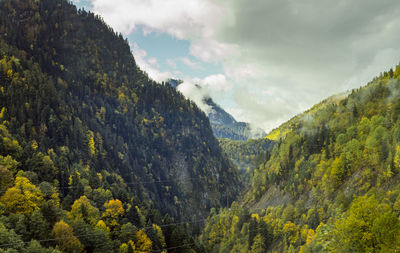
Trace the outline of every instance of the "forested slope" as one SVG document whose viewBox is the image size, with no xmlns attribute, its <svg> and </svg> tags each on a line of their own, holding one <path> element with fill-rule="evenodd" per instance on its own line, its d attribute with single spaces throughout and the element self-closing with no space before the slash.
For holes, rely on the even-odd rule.
<svg viewBox="0 0 400 253">
<path fill-rule="evenodd" d="M 240 171 L 241 180 L 244 185 L 247 185 L 249 182 L 254 169 L 259 166 L 260 163 L 266 160 L 275 142 L 265 138 L 261 139 L 237 140 L 233 140 L 226 138 L 218 139 L 220 145 L 222 149 L 229 158 L 236 164 Z"/>
<path fill-rule="evenodd" d="M 277 144 L 265 159 L 255 170 L 245 197 L 228 209 L 213 212 L 201 237 L 210 252 L 282 252 L 398 252 L 400 248 L 400 225 L 399 221 L 400 205 L 400 65 L 394 69 L 382 74 L 367 85 L 350 93 L 331 97 L 292 119 L 273 131 L 267 137 L 277 140 Z"/>
<path fill-rule="evenodd" d="M 77 8 L 66 0 L 0 0 L 0 7 L 0 196 L 0 250 L 12 248 L 21 253 L 26 248 L 56 247 L 65 252 L 95 252 L 126 251 L 136 247 L 135 252 L 161 252 L 163 248 L 176 247 L 175 251 L 186 250 L 194 246 L 189 234 L 201 225 L 199 221 L 208 213 L 209 208 L 229 204 L 240 190 L 239 175 L 234 165 L 223 155 L 205 114 L 192 102 L 186 99 L 171 86 L 153 82 L 136 64 L 127 41 L 103 22 L 101 18 Z M 65 234 L 69 240 L 61 240 Z"/>
</svg>

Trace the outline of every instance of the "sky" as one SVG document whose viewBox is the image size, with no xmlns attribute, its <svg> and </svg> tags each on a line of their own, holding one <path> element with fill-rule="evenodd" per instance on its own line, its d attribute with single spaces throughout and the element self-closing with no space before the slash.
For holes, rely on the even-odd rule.
<svg viewBox="0 0 400 253">
<path fill-rule="evenodd" d="M 238 120 L 247 122 L 268 132 L 279 125 L 329 96 L 366 85 L 373 77 L 396 66 L 400 61 L 400 1 L 394 0 L 251 0 L 72 0 L 75 4 L 102 16 L 107 23 L 127 37 L 137 64 L 158 82 L 171 78 L 180 79 L 184 81 L 178 88 L 184 95 L 193 100 L 205 111 L 210 109 L 200 101 L 202 96 L 210 96 Z M 194 87 L 195 83 L 203 87 L 201 93 Z"/>
</svg>

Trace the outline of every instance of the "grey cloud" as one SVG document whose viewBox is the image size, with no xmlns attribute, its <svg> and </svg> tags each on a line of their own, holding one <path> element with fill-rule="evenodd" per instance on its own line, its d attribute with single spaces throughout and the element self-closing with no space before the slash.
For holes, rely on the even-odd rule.
<svg viewBox="0 0 400 253">
<path fill-rule="evenodd" d="M 400 1 L 394 0 L 354 0 L 350 1 L 344 0 L 333 1 L 323 0 L 249 1 L 239 0 L 227 1 L 219 1 L 229 6 L 233 11 L 231 22 L 219 30 L 218 40 L 224 43 L 236 43 L 240 49 L 240 56 L 236 61 L 237 65 L 250 62 L 262 69 L 263 75 L 259 75 L 256 82 L 246 83 L 252 89 L 261 91 L 267 87 L 274 87 L 276 91 L 275 97 L 279 98 L 278 102 L 269 102 L 266 97 L 264 102 L 258 104 L 263 110 L 250 106 L 251 101 L 245 102 L 243 96 L 234 97 L 235 101 L 245 110 L 256 110 L 248 113 L 259 115 L 258 120 L 264 119 L 263 125 L 268 125 L 274 121 L 278 122 L 284 114 L 286 119 L 304 109 L 333 94 L 364 85 L 374 76 L 400 62 Z M 242 84 L 234 88 L 240 89 Z M 258 96 L 258 100 L 262 101 L 262 97 Z"/>
<path fill-rule="evenodd" d="M 364 85 L 376 75 L 400 62 L 400 1 L 396 0 L 235 0 L 202 0 L 190 1 L 178 0 L 172 1 L 154 0 L 149 3 L 138 0 L 116 0 L 112 3 L 108 0 L 88 0 L 95 6 L 94 10 L 104 16 L 106 21 L 123 30 L 141 24 L 148 28 L 191 41 L 190 54 L 198 59 L 205 61 L 215 61 L 221 63 L 225 78 L 221 84 L 232 84 L 231 92 L 215 91 L 220 85 L 208 86 L 209 92 L 217 103 L 230 109 L 238 120 L 248 121 L 269 131 L 283 121 L 331 95 Z M 193 85 L 181 86 L 189 96 L 201 102 L 200 96 L 192 89 Z M 191 75 L 192 83 L 198 83 Z M 153 73 L 159 73 L 150 66 Z"/>
</svg>

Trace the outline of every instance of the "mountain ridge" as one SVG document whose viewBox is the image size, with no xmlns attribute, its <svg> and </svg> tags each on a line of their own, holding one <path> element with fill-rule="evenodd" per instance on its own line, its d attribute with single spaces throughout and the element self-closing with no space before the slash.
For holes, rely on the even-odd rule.
<svg viewBox="0 0 400 253">
<path fill-rule="evenodd" d="M 332 96 L 286 122 L 271 132 L 267 137 L 276 140 L 276 144 L 254 170 L 250 184 L 242 198 L 229 209 L 224 209 L 210 215 L 209 221 L 200 237 L 209 251 L 218 252 L 230 251 L 251 252 L 279 251 L 284 252 L 397 252 L 400 227 L 399 218 L 400 188 L 398 181 L 400 174 L 399 166 L 400 144 L 400 64 L 395 69 L 391 69 L 375 78 L 365 86 L 354 90 L 344 95 Z M 221 224 L 218 228 L 214 224 Z"/>
<path fill-rule="evenodd" d="M 45 248 L 70 252 L 117 252 L 135 247 L 142 252 L 159 251 L 172 246 L 186 251 L 196 247 L 193 242 L 193 236 L 201 227 L 200 223 L 187 226 L 180 221 L 201 219 L 214 207 L 225 206 L 234 200 L 240 189 L 240 180 L 236 166 L 226 158 L 213 135 L 208 118 L 199 108 L 172 87 L 154 82 L 137 66 L 127 41 L 95 14 L 78 9 L 67 0 L 5 0 L 0 2 L 0 174 L 0 217 L 0 233 L 9 236 L 0 238 L 0 245 L 7 244 L 8 237 L 18 243 L 10 245 L 10 250 L 24 252 L 28 246 L 45 252 Z M 64 232 L 71 237 L 65 244 L 59 238 Z M 92 238 L 78 237 L 83 234 L 95 234 Z M 50 243 L 38 243 L 46 238 L 51 238 Z M 34 243 L 26 246 L 21 240 Z M 17 202 L 30 197 L 29 201 Z"/>
<path fill-rule="evenodd" d="M 208 107 L 207 113 L 214 135 L 218 138 L 227 138 L 233 140 L 240 140 L 257 139 L 265 137 L 266 133 L 260 128 L 254 129 L 249 123 L 245 122 L 239 122 L 230 114 L 224 110 L 221 106 L 214 102 L 210 95 L 206 95 L 201 99 L 200 103 L 204 103 L 204 105 Z M 183 80 L 169 79 L 167 81 L 168 84 L 177 89 L 179 85 L 183 83 Z M 200 94 L 203 88 L 199 85 L 194 85 Z"/>
</svg>

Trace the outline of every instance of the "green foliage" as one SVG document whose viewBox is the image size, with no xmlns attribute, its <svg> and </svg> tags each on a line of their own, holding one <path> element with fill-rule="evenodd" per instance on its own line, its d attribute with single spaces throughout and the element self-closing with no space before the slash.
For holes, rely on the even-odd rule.
<svg viewBox="0 0 400 253">
<path fill-rule="evenodd" d="M 220 145 L 222 149 L 229 158 L 239 167 L 242 178 L 242 182 L 245 184 L 249 184 L 250 177 L 254 169 L 254 168 L 258 167 L 260 162 L 265 160 L 269 155 L 268 151 L 272 149 L 273 143 L 267 139 L 255 139 L 257 140 L 250 139 L 246 141 L 231 140 L 224 138 L 222 139 L 218 139 Z"/>
<path fill-rule="evenodd" d="M 374 195 L 369 196 L 363 196 L 355 199 L 348 211 L 346 216 L 341 219 L 338 219 L 335 224 L 336 229 L 335 231 L 333 247 L 345 251 L 370 252 L 395 252 L 399 250 L 400 246 L 399 242 L 400 230 L 400 224 L 399 220 L 392 210 L 390 205 L 382 203 L 383 204 L 378 203 Z"/>
<path fill-rule="evenodd" d="M 269 154 L 261 161 L 257 162 L 248 188 L 241 202 L 244 206 L 269 208 L 253 211 L 257 213 L 257 219 L 240 218 L 238 222 L 243 227 L 248 227 L 243 236 L 248 237 L 247 250 L 256 250 L 262 246 L 273 251 L 297 252 L 397 252 L 400 248 L 398 244 L 400 232 L 399 222 L 400 198 L 400 189 L 398 182 L 400 169 L 400 139 L 399 100 L 400 80 L 389 72 L 375 79 L 366 86 L 350 93 L 330 97 L 302 114 L 295 117 L 270 133 L 267 137 L 277 140 L 276 144 L 265 150 Z M 211 215 L 201 238 L 204 245 L 215 244 L 210 249 L 216 252 L 232 251 L 245 243 L 238 240 L 236 236 L 215 232 L 219 229 L 226 230 L 232 229 L 234 225 L 220 226 L 224 216 L 231 217 L 238 211 L 224 210 Z M 256 230 L 263 222 L 267 225 L 270 236 L 271 243 L 262 244 Z"/>
<path fill-rule="evenodd" d="M 75 221 L 82 220 L 88 223 L 93 225 L 97 224 L 100 214 L 98 209 L 92 206 L 89 200 L 86 196 L 81 196 L 78 200 L 77 199 L 71 207 L 71 211 L 67 214 L 69 218 Z"/>
<path fill-rule="evenodd" d="M 167 212 L 182 215 L 198 209 L 205 215 L 209 207 L 229 204 L 234 200 L 240 189 L 239 176 L 233 164 L 223 157 L 218 143 L 214 137 L 206 116 L 198 107 L 169 85 L 154 82 L 138 68 L 131 53 L 128 42 L 112 30 L 101 18 L 83 10 L 79 10 L 66 0 L 4 0 L 0 5 L 1 34 L 0 47 L 0 84 L 5 93 L 0 93 L 1 121 L 5 123 L 0 125 L 0 156 L 10 155 L 20 162 L 21 168 L 35 172 L 39 180 L 51 182 L 56 178 L 60 187 L 68 187 L 69 178 L 77 170 L 80 174 L 89 165 L 89 172 L 85 171 L 91 190 L 87 188 L 94 195 L 93 190 L 107 190 L 113 188 L 112 192 L 119 194 L 111 197 L 125 201 L 129 199 L 127 191 L 144 202 L 151 202 L 147 194 L 138 194 L 145 191 L 151 193 L 153 206 Z M 84 194 L 89 195 L 76 181 L 67 194 L 64 208 Z M 120 185 L 118 180 L 106 178 L 101 182 L 92 176 L 104 170 L 119 175 L 127 185 Z M 187 199 L 187 203 L 179 209 L 174 203 L 174 195 L 180 200 Z M 14 22 L 14 15 L 24 15 L 24 25 L 20 26 Z M 209 180 L 215 169 L 220 176 L 218 180 Z M 194 189 L 206 192 L 209 198 L 205 199 L 203 195 L 194 193 Z M 109 198 L 96 201 L 98 209 Z M 184 166 L 185 176 L 180 175 L 180 166 Z M 221 192 L 229 192 L 228 196 L 222 196 Z M 188 178 L 197 178 L 188 183 Z"/>
<path fill-rule="evenodd" d="M 31 252 L 51 250 L 57 245 L 61 251 L 111 252 L 119 250 L 122 243 L 127 244 L 122 249 L 146 252 L 190 243 L 195 229 L 178 222 L 194 217 L 200 218 L 207 214 L 209 208 L 227 205 L 235 199 L 240 190 L 240 178 L 235 166 L 223 155 L 206 116 L 198 107 L 169 85 L 154 82 L 136 64 L 127 41 L 103 21 L 101 17 L 77 8 L 68 0 L 0 0 L 0 221 L 5 223 L 9 242 L 17 242 L 3 249 L 21 252 L 27 244 Z M 160 227 L 171 222 L 180 223 L 164 232 Z M 62 233 L 70 235 L 71 240 L 63 240 Z M 89 239 L 81 234 L 94 234 Z M 25 246 L 17 246 L 21 240 Z M 41 243 L 43 238 L 50 241 Z"/>
</svg>

